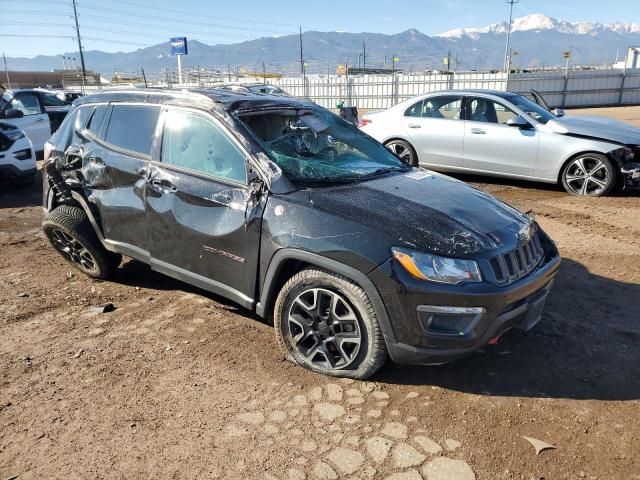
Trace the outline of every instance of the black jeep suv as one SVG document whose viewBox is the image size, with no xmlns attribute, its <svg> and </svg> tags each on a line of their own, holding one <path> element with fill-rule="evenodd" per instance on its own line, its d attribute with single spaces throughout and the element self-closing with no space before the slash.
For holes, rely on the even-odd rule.
<svg viewBox="0 0 640 480">
<path fill-rule="evenodd" d="M 560 260 L 556 246 L 532 219 L 496 199 L 461 182 L 436 173 L 408 167 L 383 146 L 342 119 L 306 100 L 217 90 L 172 91 L 147 89 L 96 94 L 78 99 L 66 120 L 47 146 L 44 181 L 45 232 L 53 247 L 78 269 L 95 278 L 106 278 L 125 255 L 149 264 L 152 269 L 226 297 L 274 322 L 277 341 L 288 358 L 307 368 L 332 375 L 364 379 L 378 370 L 389 355 L 395 362 L 437 364 L 458 358 L 482 347 L 511 328 L 529 329 L 538 322 Z"/>
</svg>

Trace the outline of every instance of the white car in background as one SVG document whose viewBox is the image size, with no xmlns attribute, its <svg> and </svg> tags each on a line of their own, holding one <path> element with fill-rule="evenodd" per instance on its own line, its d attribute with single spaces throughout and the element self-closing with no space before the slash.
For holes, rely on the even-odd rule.
<svg viewBox="0 0 640 480">
<path fill-rule="evenodd" d="M 71 107 L 52 92 L 40 89 L 14 89 L 2 91 L 0 98 L 0 121 L 17 127 L 23 130 L 32 143 L 35 152 L 43 152 L 45 143 L 58 128 Z"/>
<path fill-rule="evenodd" d="M 21 186 L 27 186 L 32 184 L 34 180 L 36 172 L 36 156 L 31 142 L 22 129 L 0 121 L 0 182 Z"/>
<path fill-rule="evenodd" d="M 551 183 L 561 183 L 568 192 L 577 195 L 601 196 L 609 193 L 618 185 L 628 188 L 640 187 L 640 129 L 605 117 L 565 116 L 561 110 L 550 111 L 522 96 L 511 92 L 473 91 L 446 91 L 415 97 L 381 112 L 372 112 L 363 116 L 360 122 L 361 129 L 385 145 L 408 164 L 446 172 L 456 172 L 498 176 Z"/>
</svg>

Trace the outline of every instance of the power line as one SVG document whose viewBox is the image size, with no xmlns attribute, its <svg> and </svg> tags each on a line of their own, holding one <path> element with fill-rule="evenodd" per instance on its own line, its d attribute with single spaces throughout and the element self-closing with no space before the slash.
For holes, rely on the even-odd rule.
<svg viewBox="0 0 640 480">
<path fill-rule="evenodd" d="M 193 13 L 182 10 L 178 10 L 166 8 L 163 8 L 164 11 L 169 12 L 181 14 L 183 15 L 218 19 L 220 20 L 241 22 L 246 24 L 247 23 L 252 23 L 259 24 L 281 26 L 294 27 L 297 25 L 282 23 L 268 22 L 235 18 L 227 17 L 216 16 L 199 13 Z M 134 2 L 127 0 L 111 0 L 119 3 L 126 4 L 143 8 L 149 8 L 154 9 L 153 6 L 146 5 Z"/>
<path fill-rule="evenodd" d="M 113 14 L 127 16 L 132 16 L 140 18 L 151 19 L 159 21 L 169 22 L 175 25 L 177 19 L 173 18 L 163 17 L 144 13 L 118 9 L 118 10 L 84 2 L 79 5 L 83 8 L 87 7 L 92 10 L 104 11 Z M 190 21 L 191 24 L 209 27 L 214 27 L 226 29 L 268 33 L 272 34 L 277 33 L 293 33 L 291 32 L 275 32 L 271 30 L 251 28 L 233 26 L 217 24 L 212 24 L 208 22 L 204 22 Z"/>
<path fill-rule="evenodd" d="M 75 40 L 76 39 L 76 35 L 62 35 L 40 34 L 7 34 L 1 33 L 0 37 L 13 38 L 63 38 Z M 110 43 L 122 44 L 147 47 L 152 45 L 148 44 L 144 44 L 132 42 L 122 41 L 115 40 L 111 38 L 96 37 L 90 36 L 85 36 L 84 39 L 99 41 Z"/>
</svg>

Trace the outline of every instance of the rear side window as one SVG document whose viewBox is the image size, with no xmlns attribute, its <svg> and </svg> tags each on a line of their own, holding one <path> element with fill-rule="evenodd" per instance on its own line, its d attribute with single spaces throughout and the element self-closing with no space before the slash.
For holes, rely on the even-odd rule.
<svg viewBox="0 0 640 480">
<path fill-rule="evenodd" d="M 184 110 L 169 110 L 165 123 L 162 146 L 162 162 L 191 170 L 197 172 L 241 182 L 246 183 L 245 156 L 229 137 L 227 133 L 207 116 Z"/>
<path fill-rule="evenodd" d="M 146 155 L 150 155 L 153 138 L 160 110 L 158 107 L 143 105 L 117 105 L 113 107 L 109 122 L 105 136 L 105 140 L 112 145 L 128 150 Z"/>
<path fill-rule="evenodd" d="M 41 109 L 37 94 L 29 92 L 21 92 L 16 94 L 12 102 L 12 107 L 22 111 L 24 116 L 32 115 L 41 113 Z"/>
<path fill-rule="evenodd" d="M 100 130 L 101 125 L 106 113 L 107 109 L 107 105 L 98 105 L 94 110 L 89 121 L 86 125 L 86 129 L 93 133 L 94 135 L 99 136 Z"/>
</svg>

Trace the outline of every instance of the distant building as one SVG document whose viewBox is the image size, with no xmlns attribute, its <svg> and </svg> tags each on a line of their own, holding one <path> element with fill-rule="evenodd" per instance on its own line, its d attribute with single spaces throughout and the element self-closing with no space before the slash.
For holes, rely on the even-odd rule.
<svg viewBox="0 0 640 480">
<path fill-rule="evenodd" d="M 628 50 L 626 59 L 625 64 L 625 69 L 636 69 L 640 68 L 640 45 L 635 47 L 629 47 Z"/>
<path fill-rule="evenodd" d="M 4 71 L 0 73 L 0 83 L 3 87 L 8 88 L 8 83 L 14 88 L 33 88 L 43 86 L 54 88 L 62 88 L 72 86 L 82 86 L 82 73 L 78 70 L 56 70 L 52 71 L 7 71 L 9 82 L 7 80 L 7 76 Z M 84 85 L 100 85 L 100 73 L 87 70 Z"/>
</svg>

